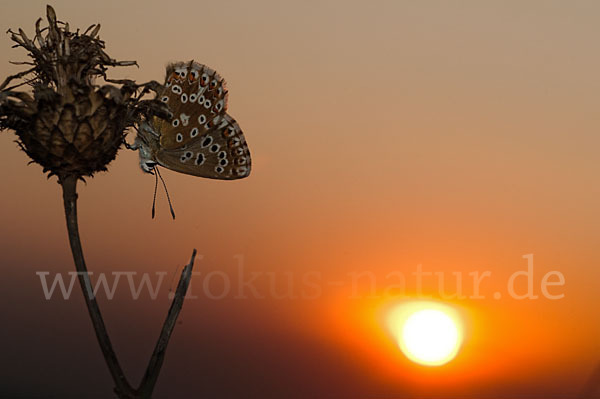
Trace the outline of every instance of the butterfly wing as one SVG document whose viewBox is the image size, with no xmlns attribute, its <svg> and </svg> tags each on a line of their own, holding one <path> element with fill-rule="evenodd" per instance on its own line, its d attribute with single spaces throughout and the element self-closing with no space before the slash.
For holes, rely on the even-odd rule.
<svg viewBox="0 0 600 399">
<path fill-rule="evenodd" d="M 182 147 L 173 149 L 160 149 L 156 154 L 156 161 L 163 166 L 178 172 L 207 178 L 229 180 L 244 178 L 250 174 L 251 166 L 251 157 L 244 136 L 238 124 L 229 115 L 225 114 L 221 117 L 219 125 L 211 128 L 196 140 L 192 140 Z"/>
<path fill-rule="evenodd" d="M 163 92 L 158 94 L 158 98 L 170 108 L 172 115 L 170 122 L 156 117 L 153 122 L 155 126 L 161 135 L 160 144 L 164 149 L 172 149 L 181 147 L 205 133 L 211 128 L 216 126 L 221 116 L 225 113 L 227 106 L 227 93 L 225 80 L 215 71 L 207 66 L 193 62 L 170 64 L 167 68 L 167 75 Z"/>
<path fill-rule="evenodd" d="M 243 133 L 233 118 L 226 113 L 228 96 L 225 81 L 216 71 L 204 65 L 192 61 L 188 63 L 181 62 L 169 65 L 167 69 L 165 88 L 157 97 L 168 106 L 171 112 L 171 120 L 167 121 L 156 117 L 152 121 L 153 129 L 160 134 L 160 144 L 155 159 L 164 167 L 186 174 L 217 179 L 237 179 L 245 177 L 250 173 L 250 156 Z"/>
</svg>

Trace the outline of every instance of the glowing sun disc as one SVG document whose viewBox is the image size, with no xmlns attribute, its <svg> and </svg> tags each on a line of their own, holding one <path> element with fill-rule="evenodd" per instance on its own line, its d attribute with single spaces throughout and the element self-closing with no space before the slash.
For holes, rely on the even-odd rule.
<svg viewBox="0 0 600 399">
<path fill-rule="evenodd" d="M 448 363 L 456 356 L 462 343 L 462 325 L 458 314 L 453 308 L 439 303 L 427 302 L 417 302 L 404 304 L 396 308 L 392 313 L 389 320 L 392 332 L 401 350 L 411 361 L 428 366 L 438 366 Z"/>
</svg>

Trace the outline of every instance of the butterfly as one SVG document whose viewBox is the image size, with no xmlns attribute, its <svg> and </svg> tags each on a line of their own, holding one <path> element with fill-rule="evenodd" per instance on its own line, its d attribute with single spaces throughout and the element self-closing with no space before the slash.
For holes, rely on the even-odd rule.
<svg viewBox="0 0 600 399">
<path fill-rule="evenodd" d="M 154 173 L 157 165 L 182 173 L 206 178 L 228 180 L 244 178 L 250 174 L 251 166 L 251 157 L 243 134 L 238 124 L 227 112 L 228 93 L 225 81 L 216 71 L 205 65 L 192 61 L 174 63 L 167 65 L 165 82 L 162 89 L 157 92 L 157 98 L 169 108 L 168 119 L 153 116 L 140 124 L 134 144 L 130 148 L 139 151 L 140 168 L 147 173 Z"/>
</svg>

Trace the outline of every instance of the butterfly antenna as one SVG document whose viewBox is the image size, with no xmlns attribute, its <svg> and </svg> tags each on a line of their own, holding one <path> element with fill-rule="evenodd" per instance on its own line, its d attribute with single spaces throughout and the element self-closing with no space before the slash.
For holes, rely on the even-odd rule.
<svg viewBox="0 0 600 399">
<path fill-rule="evenodd" d="M 155 178 L 155 185 L 153 198 L 152 213 L 152 219 L 154 219 L 155 215 L 155 209 L 156 197 L 158 182 L 158 173 L 155 173 L 159 171 L 158 170 L 155 166 L 154 168 L 155 174 L 154 172 Z"/>
<path fill-rule="evenodd" d="M 166 184 L 159 171 L 158 168 L 154 168 L 157 172 L 157 174 L 161 181 L 165 191 L 169 205 L 171 214 L 173 219 L 175 219 L 175 215 L 170 198 L 166 185 Z"/>
</svg>

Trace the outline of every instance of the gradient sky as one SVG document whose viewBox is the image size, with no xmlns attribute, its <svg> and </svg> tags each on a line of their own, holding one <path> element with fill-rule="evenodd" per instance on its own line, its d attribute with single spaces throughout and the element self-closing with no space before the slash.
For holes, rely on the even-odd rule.
<svg viewBox="0 0 600 399">
<path fill-rule="evenodd" d="M 593 1 L 372 1 L 167 1 L 61 1 L 53 2 L 59 18 L 81 29 L 100 21 L 108 54 L 117 59 L 137 60 L 140 67 L 117 70 L 110 76 L 162 81 L 166 62 L 192 59 L 212 66 L 229 82 L 229 112 L 244 130 L 253 158 L 253 174 L 243 181 L 212 181 L 164 171 L 178 218 L 171 221 L 163 192 L 158 192 L 158 219 L 150 220 L 154 178 L 141 172 L 134 152 L 123 150 L 109 168 L 80 187 L 80 227 L 88 266 L 93 273 L 117 271 L 168 272 L 158 298 L 133 301 L 125 286 L 113 299 L 98 298 L 118 355 L 132 381 L 140 378 L 168 308 L 168 286 L 178 266 L 186 263 L 193 247 L 204 257 L 196 265 L 196 272 L 224 271 L 234 283 L 239 276 L 236 256 L 241 254 L 245 273 L 262 273 L 256 285 L 269 294 L 269 275 L 283 292 L 290 275 L 300 289 L 307 273 L 321 273 L 321 288 L 315 298 L 211 299 L 201 295 L 204 274 L 193 277 L 192 288 L 199 298 L 186 301 L 157 386 L 156 397 L 281 398 L 437 398 L 576 397 L 600 361 L 600 317 L 596 308 L 600 286 L 600 186 L 598 177 L 600 65 L 599 36 L 600 3 Z M 0 133 L 0 266 L 0 351 L 0 395 L 11 397 L 110 397 L 112 384 L 78 290 L 70 300 L 44 298 L 37 271 L 64 273 L 74 270 L 68 246 L 59 187 L 54 178 L 47 180 L 16 146 L 13 132 Z M 452 363 L 433 369 L 415 365 L 404 358 L 386 332 L 380 318 L 394 298 L 385 288 L 387 273 L 401 270 L 407 277 L 420 265 L 429 272 L 454 272 L 491 271 L 485 299 L 450 300 L 465 316 L 467 334 L 463 349 Z M 508 276 L 526 267 L 525 254 L 534 254 L 536 294 L 543 274 L 555 270 L 565 275 L 564 299 L 515 300 L 504 296 L 496 301 L 491 294 L 505 289 Z M 0 31 L 20 27 L 31 34 L 36 19 L 45 14 L 45 1 L 20 1 L 1 4 Z M 26 58 L 6 36 L 0 38 L 0 77 L 20 70 L 7 62 Z M 349 273 L 370 271 L 378 282 L 374 288 L 363 278 L 353 288 Z M 436 288 L 428 282 L 423 291 L 436 297 Z M 416 288 L 407 282 L 406 294 L 414 298 Z"/>
</svg>

